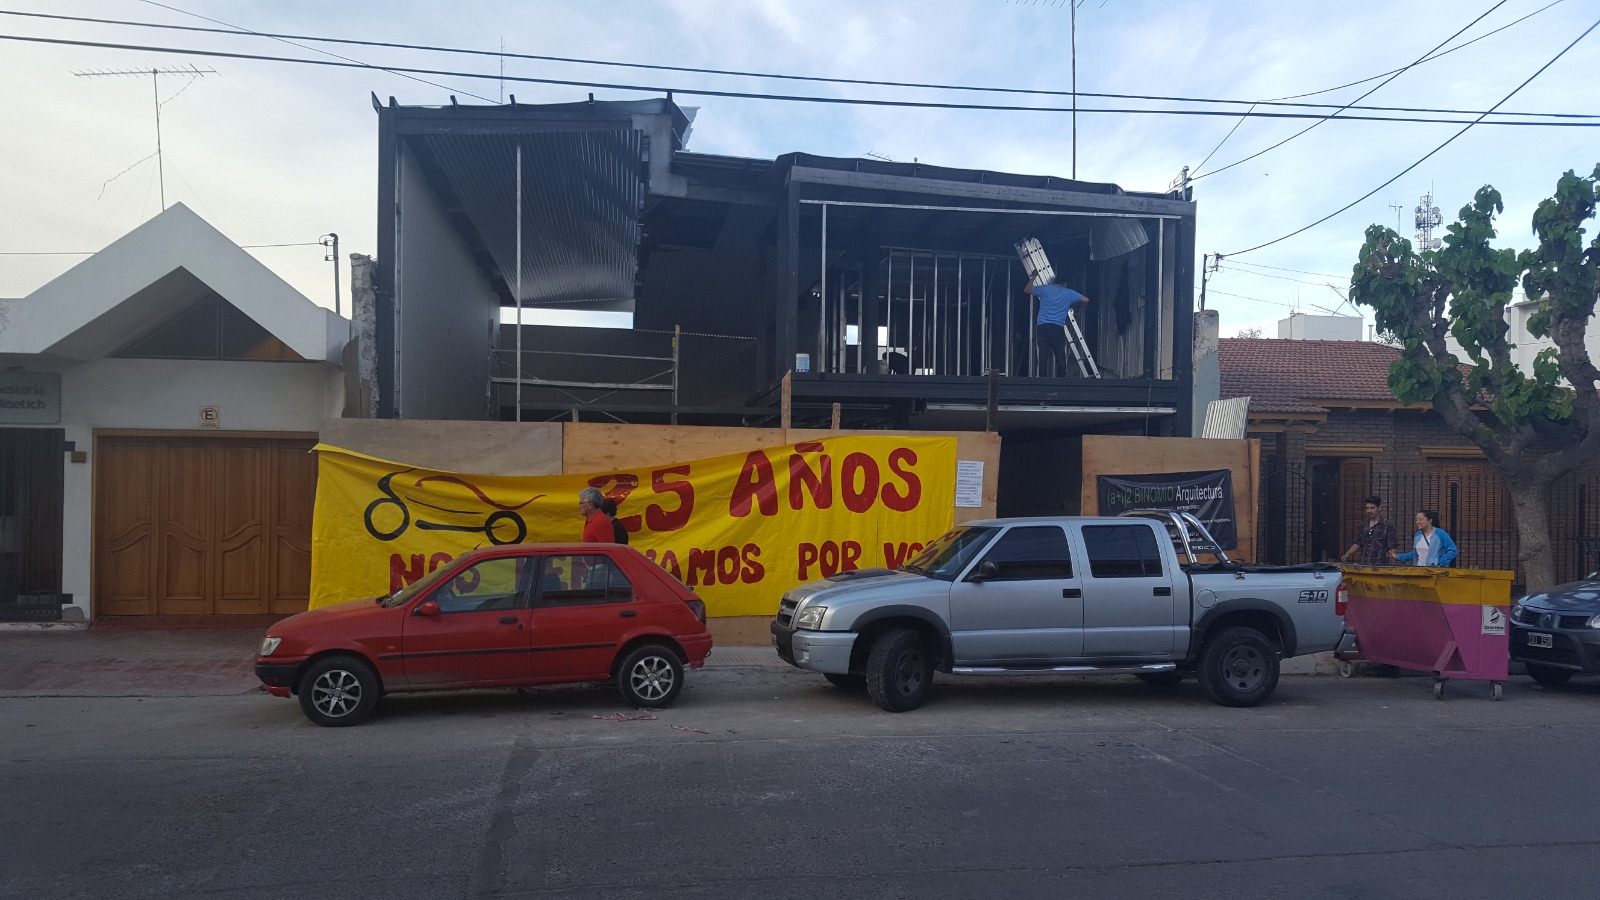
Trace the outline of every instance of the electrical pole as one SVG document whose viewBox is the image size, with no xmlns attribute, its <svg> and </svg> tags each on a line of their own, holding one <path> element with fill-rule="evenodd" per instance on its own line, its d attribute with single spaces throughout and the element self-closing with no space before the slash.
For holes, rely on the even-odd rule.
<svg viewBox="0 0 1600 900">
<path fill-rule="evenodd" d="M 1076 80 L 1076 32 L 1075 23 L 1078 0 L 1069 0 L 1071 7 L 1071 79 L 1072 101 L 1072 127 L 1071 176 L 1075 181 L 1077 177 L 1076 162 L 1076 138 L 1077 134 L 1076 123 L 1077 103 Z"/>
<path fill-rule="evenodd" d="M 164 160 L 162 153 L 160 110 L 162 103 L 159 96 L 159 76 L 164 75 L 188 75 L 192 79 L 202 77 L 208 74 L 217 74 L 213 68 L 200 69 L 192 64 L 186 67 L 119 70 L 91 71 L 73 72 L 76 77 L 150 76 L 152 81 L 156 142 L 156 155 L 158 163 L 158 175 L 160 186 L 160 201 L 162 211 L 166 208 L 164 189 Z"/>
<path fill-rule="evenodd" d="M 1206 308 L 1206 288 L 1208 275 L 1215 270 L 1213 267 L 1219 268 L 1223 255 L 1219 254 L 1203 254 L 1202 263 L 1202 283 L 1199 301 L 1199 307 L 1203 312 Z"/>
<path fill-rule="evenodd" d="M 340 294 L 339 249 L 339 236 L 335 233 L 329 233 L 320 239 L 321 246 L 328 248 L 325 253 L 325 261 L 333 261 L 335 299 L 335 309 L 336 315 L 340 314 L 341 299 Z"/>
</svg>

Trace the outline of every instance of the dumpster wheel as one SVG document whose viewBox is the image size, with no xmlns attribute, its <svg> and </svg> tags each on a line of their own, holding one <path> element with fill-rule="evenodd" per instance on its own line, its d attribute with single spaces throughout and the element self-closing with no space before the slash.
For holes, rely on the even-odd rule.
<svg viewBox="0 0 1600 900">
<path fill-rule="evenodd" d="M 1503 682 L 1491 682 L 1491 699 L 1495 701 L 1501 700 L 1503 695 Z"/>
<path fill-rule="evenodd" d="M 1435 679 L 1433 686 L 1433 693 L 1436 700 L 1442 700 L 1444 691 L 1444 679 Z"/>
</svg>

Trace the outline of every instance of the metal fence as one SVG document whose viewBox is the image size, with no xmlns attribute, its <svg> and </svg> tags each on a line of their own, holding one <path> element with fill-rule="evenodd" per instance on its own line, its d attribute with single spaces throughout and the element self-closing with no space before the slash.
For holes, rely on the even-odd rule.
<svg viewBox="0 0 1600 900">
<path fill-rule="evenodd" d="M 1402 551 L 1409 550 L 1415 512 L 1429 510 L 1439 513 L 1439 525 L 1451 535 L 1460 550 L 1457 567 L 1514 571 L 1514 585 L 1519 591 L 1524 579 L 1518 563 L 1519 540 L 1509 494 L 1486 463 L 1443 464 L 1423 473 L 1396 474 L 1357 472 L 1331 464 L 1295 464 L 1277 468 L 1268 461 L 1262 474 L 1257 523 L 1258 561 L 1270 564 L 1290 564 L 1337 559 L 1352 543 L 1363 516 L 1363 503 L 1370 494 L 1380 496 L 1386 516 L 1399 530 Z M 1551 539 L 1557 579 L 1573 580 L 1600 568 L 1600 473 L 1584 472 L 1560 482 L 1550 496 Z"/>
</svg>

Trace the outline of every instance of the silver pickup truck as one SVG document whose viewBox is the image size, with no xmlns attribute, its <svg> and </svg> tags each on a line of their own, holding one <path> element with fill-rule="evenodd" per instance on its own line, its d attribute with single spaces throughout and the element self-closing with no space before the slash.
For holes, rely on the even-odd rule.
<svg viewBox="0 0 1600 900">
<path fill-rule="evenodd" d="M 1338 568 L 1327 563 L 1272 568 L 1228 561 L 1194 515 L 1144 511 L 1123 516 L 998 519 L 968 522 L 944 534 L 900 570 L 872 569 L 846 572 L 795 587 L 782 597 L 771 631 L 778 654 L 789 664 L 821 673 L 838 686 L 864 685 L 880 708 L 897 712 L 917 708 L 930 696 L 934 670 L 967 675 L 1133 674 L 1151 683 L 1173 683 L 1192 673 L 1210 699 L 1227 706 L 1254 706 L 1275 691 L 1281 658 L 1338 649 L 1343 641 L 1346 594 Z M 1201 563 L 1197 558 L 1208 553 L 1221 561 Z"/>
</svg>

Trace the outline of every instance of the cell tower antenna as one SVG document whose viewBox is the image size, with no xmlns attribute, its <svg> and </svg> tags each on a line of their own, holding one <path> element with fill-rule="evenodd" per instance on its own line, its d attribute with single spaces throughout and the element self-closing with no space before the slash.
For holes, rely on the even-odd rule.
<svg viewBox="0 0 1600 900">
<path fill-rule="evenodd" d="M 1416 251 L 1435 250 L 1441 246 L 1439 239 L 1433 237 L 1433 230 L 1443 222 L 1440 209 L 1434 205 L 1432 188 L 1419 199 L 1414 212 Z"/>
<path fill-rule="evenodd" d="M 164 189 L 164 160 L 162 153 L 160 115 L 159 76 L 187 75 L 191 80 L 210 74 L 218 74 L 215 69 L 198 67 L 192 65 L 170 68 L 130 69 L 118 70 L 90 70 L 73 72 L 75 76 L 88 78 L 97 77 L 150 76 L 152 81 L 156 139 L 156 153 L 160 186 L 160 199 L 162 211 L 166 208 Z"/>
</svg>

